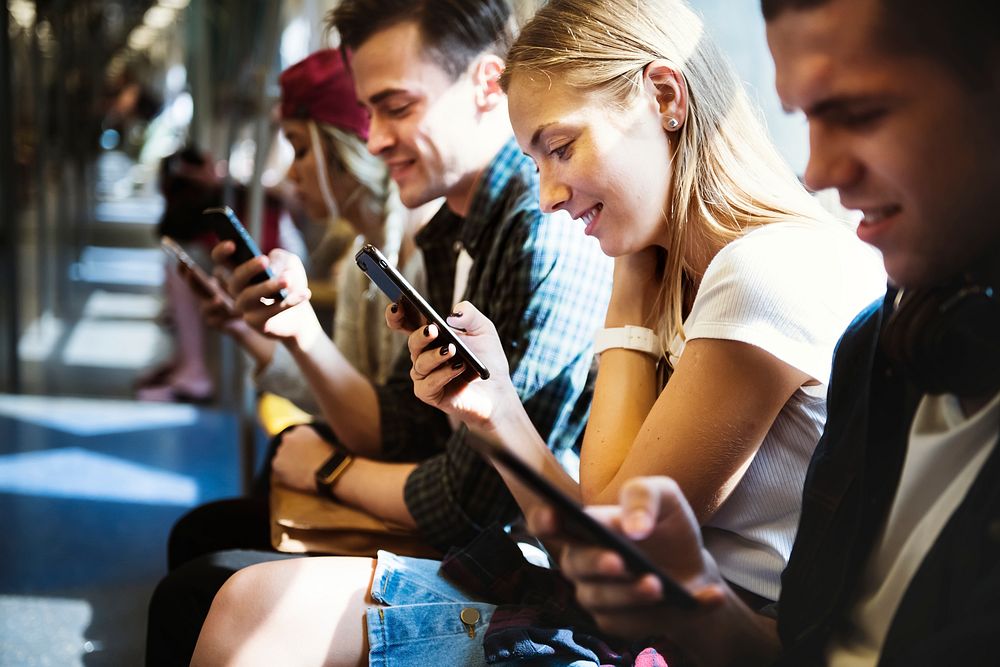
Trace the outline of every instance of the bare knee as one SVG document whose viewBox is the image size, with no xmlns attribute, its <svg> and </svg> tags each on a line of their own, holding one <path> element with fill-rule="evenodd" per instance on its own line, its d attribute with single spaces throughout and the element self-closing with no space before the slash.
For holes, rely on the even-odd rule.
<svg viewBox="0 0 1000 667">
<path fill-rule="evenodd" d="M 262 564 L 242 569 L 229 578 L 214 598 L 208 615 L 200 633 L 192 662 L 193 666 L 207 667 L 212 665 L 247 664 L 236 658 L 250 636 L 261 632 L 260 623 L 274 603 L 268 593 L 275 588 L 270 583 L 272 573 Z"/>
<path fill-rule="evenodd" d="M 365 607 L 370 605 L 369 590 L 375 562 L 369 559 L 335 558 L 305 558 L 260 564 L 243 569 L 229 579 L 216 596 L 198 641 L 192 663 L 193 667 L 210 667 L 220 665 L 321 665 L 366 664 L 367 644 L 363 621 Z"/>
</svg>

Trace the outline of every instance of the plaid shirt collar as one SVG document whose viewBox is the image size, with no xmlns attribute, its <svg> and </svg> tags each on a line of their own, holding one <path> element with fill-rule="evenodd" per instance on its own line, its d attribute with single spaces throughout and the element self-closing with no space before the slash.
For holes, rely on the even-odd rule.
<svg viewBox="0 0 1000 667">
<path fill-rule="evenodd" d="M 510 137 L 478 178 L 466 217 L 459 216 L 445 205 L 417 235 L 417 241 L 420 246 L 450 240 L 459 241 L 473 259 L 477 258 L 477 251 L 483 240 L 492 238 L 490 227 L 498 219 L 497 212 L 504 204 L 503 197 L 508 185 L 515 178 L 534 171 L 534 167 L 529 158 L 523 154 L 514 139 Z"/>
</svg>

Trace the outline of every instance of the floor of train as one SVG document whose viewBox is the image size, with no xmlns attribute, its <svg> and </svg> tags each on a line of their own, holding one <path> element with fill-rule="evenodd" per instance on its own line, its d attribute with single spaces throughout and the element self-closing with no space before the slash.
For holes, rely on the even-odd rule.
<svg viewBox="0 0 1000 667">
<path fill-rule="evenodd" d="M 132 400 L 135 375 L 169 355 L 172 340 L 161 318 L 163 255 L 154 243 L 155 202 L 132 201 L 104 210 L 84 229 L 84 242 L 68 253 L 55 278 L 67 281 L 58 315 L 27 313 L 19 346 L 24 394 L 0 396 L 0 516 L 4 520 L 0 542 L 0 667 L 142 665 L 147 607 L 153 588 L 165 570 L 165 546 L 170 527 L 179 516 L 196 504 L 240 493 L 239 421 L 235 410 L 170 403 L 145 403 Z M 44 287 L 29 274 L 21 283 L 22 298 L 33 297 Z M 29 260 L 39 251 L 28 238 L 22 255 Z M 215 339 L 212 350 L 223 349 Z"/>
</svg>

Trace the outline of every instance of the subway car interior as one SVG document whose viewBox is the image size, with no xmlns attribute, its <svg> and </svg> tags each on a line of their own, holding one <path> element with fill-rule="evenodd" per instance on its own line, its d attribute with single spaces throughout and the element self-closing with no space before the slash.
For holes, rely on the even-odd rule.
<svg viewBox="0 0 1000 667">
<path fill-rule="evenodd" d="M 183 279 L 178 277 L 176 257 L 163 249 L 160 236 L 169 231 L 202 268 L 212 271 L 205 226 L 197 216 L 180 221 L 167 215 L 172 178 L 182 171 L 216 187 L 263 249 L 284 248 L 307 259 L 312 299 L 324 322 L 330 322 L 337 303 L 331 276 L 340 264 L 315 252 L 327 236 L 326 219 L 310 219 L 285 177 L 295 153 L 278 126 L 279 73 L 316 50 L 338 43 L 323 19 L 336 0 L 8 0 L 0 18 L 0 402 L 0 513 L 5 523 L 0 544 L 0 667 L 142 665 L 150 595 L 166 571 L 166 540 L 174 521 L 197 504 L 246 493 L 265 455 L 269 438 L 300 415 L 291 404 L 273 403 L 254 388 L 252 363 L 229 337 L 205 325 Z M 801 173 L 807 151 L 804 119 L 783 113 L 772 87 L 773 71 L 757 3 L 693 0 L 763 110 L 768 128 L 788 162 Z M 528 16 L 535 2 L 522 0 L 516 10 Z"/>
</svg>

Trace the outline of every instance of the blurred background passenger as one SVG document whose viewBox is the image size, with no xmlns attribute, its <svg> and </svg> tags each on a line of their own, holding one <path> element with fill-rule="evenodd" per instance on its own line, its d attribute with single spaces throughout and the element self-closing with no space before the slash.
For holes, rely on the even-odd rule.
<svg viewBox="0 0 1000 667">
<path fill-rule="evenodd" d="M 210 366 L 206 358 L 206 338 L 202 318 L 199 313 L 199 299 L 181 276 L 173 259 L 168 257 L 165 265 L 163 319 L 174 335 L 174 348 L 168 360 L 140 374 L 136 381 L 136 396 L 141 400 L 154 401 L 209 402 L 214 398 L 215 384 Z M 205 264 L 215 237 L 203 220 L 202 210 L 227 203 L 223 181 L 216 173 L 213 159 L 195 146 L 187 146 L 161 160 L 158 177 L 158 187 L 164 199 L 165 208 L 156 230 L 157 236 L 168 236 L 183 245 L 188 253 Z M 284 212 L 281 200 L 269 193 L 265 198 L 264 220 L 259 244 L 265 253 L 279 245 L 279 221 Z M 239 184 L 232 184 L 233 204 L 238 216 L 246 210 L 247 189 Z"/>
<path fill-rule="evenodd" d="M 419 290 L 424 284 L 423 260 L 413 238 L 417 228 L 433 212 L 436 202 L 410 212 L 401 204 L 384 164 L 366 149 L 368 114 L 356 101 L 353 82 L 339 51 L 329 48 L 313 54 L 281 73 L 281 129 L 295 152 L 287 177 L 305 214 L 313 221 L 326 221 L 328 230 L 318 249 L 310 253 L 310 266 L 315 274 L 318 265 L 327 265 L 334 278 L 336 302 L 332 337 L 352 366 L 375 383 L 382 383 L 405 339 L 385 328 L 382 314 L 389 301 L 361 271 L 337 263 L 353 264 L 353 256 L 365 242 L 377 246 Z M 204 305 L 207 321 L 222 328 L 241 344 L 255 362 L 257 388 L 288 398 L 308 412 L 317 413 L 318 408 L 305 381 L 288 351 L 228 313 L 220 298 Z M 344 229 L 349 233 L 344 243 Z"/>
</svg>

